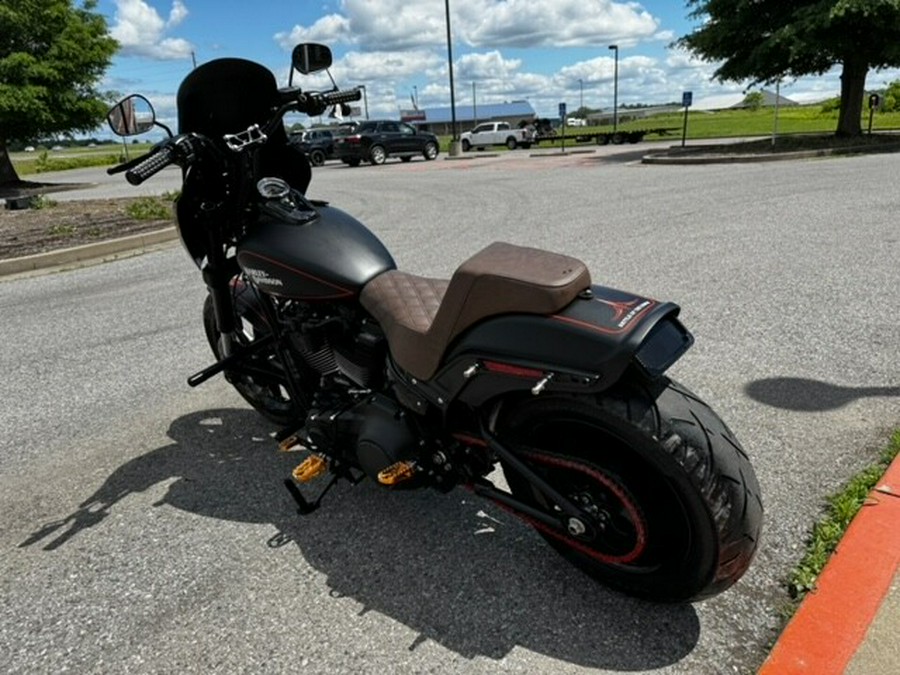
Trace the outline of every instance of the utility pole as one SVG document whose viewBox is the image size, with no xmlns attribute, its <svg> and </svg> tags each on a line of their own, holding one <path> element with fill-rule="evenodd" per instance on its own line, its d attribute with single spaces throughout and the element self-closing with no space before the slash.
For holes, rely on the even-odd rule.
<svg viewBox="0 0 900 675">
<path fill-rule="evenodd" d="M 614 96 L 613 119 L 613 132 L 617 132 L 617 115 L 618 105 L 617 100 L 618 78 L 618 59 L 619 49 L 618 45 L 610 45 L 609 49 L 614 51 Z"/>
</svg>

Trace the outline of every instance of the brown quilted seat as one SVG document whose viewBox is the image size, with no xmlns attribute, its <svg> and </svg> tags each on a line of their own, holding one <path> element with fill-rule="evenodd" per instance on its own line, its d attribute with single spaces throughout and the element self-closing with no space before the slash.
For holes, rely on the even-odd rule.
<svg viewBox="0 0 900 675">
<path fill-rule="evenodd" d="M 575 258 L 536 249 L 495 242 L 474 255 L 458 268 L 450 281 L 421 277 L 395 270 L 385 272 L 368 283 L 361 294 L 361 303 L 378 321 L 385 331 L 394 361 L 412 375 L 426 381 L 433 376 L 448 345 L 458 334 L 486 317 L 506 313 L 552 314 L 566 306 L 592 282 L 585 264 Z"/>
</svg>

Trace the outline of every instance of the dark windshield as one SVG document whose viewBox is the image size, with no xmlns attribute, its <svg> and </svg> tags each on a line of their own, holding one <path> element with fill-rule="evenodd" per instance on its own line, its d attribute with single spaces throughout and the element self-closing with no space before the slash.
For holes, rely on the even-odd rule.
<svg viewBox="0 0 900 675">
<path fill-rule="evenodd" d="M 179 133 L 196 132 L 212 138 L 218 138 L 227 133 L 234 133 L 245 130 L 249 125 L 265 123 L 269 119 L 271 109 L 278 104 L 277 85 L 274 75 L 266 68 L 254 62 L 241 59 L 226 58 L 211 61 L 196 68 L 183 81 L 177 93 Z"/>
</svg>

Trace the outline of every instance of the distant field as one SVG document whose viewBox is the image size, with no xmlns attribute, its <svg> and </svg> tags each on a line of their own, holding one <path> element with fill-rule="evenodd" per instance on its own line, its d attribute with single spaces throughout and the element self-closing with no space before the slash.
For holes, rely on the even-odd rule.
<svg viewBox="0 0 900 675">
<path fill-rule="evenodd" d="M 772 135 L 774 127 L 774 108 L 766 107 L 758 110 L 688 111 L 687 139 L 700 139 L 759 136 Z M 779 135 L 805 133 L 831 134 L 836 130 L 838 117 L 837 112 L 822 112 L 820 105 L 808 106 L 781 107 L 778 112 L 778 131 Z M 630 120 L 628 111 L 621 111 L 618 129 L 625 131 L 656 128 L 669 129 L 669 135 L 653 134 L 646 136 L 646 140 L 681 138 L 684 121 L 683 113 L 660 114 L 637 120 Z M 873 131 L 900 130 L 900 112 L 888 113 L 876 113 L 873 120 Z M 612 132 L 612 125 L 587 127 L 569 127 L 566 135 L 587 134 L 594 132 Z M 868 129 L 868 109 L 862 119 L 863 132 Z M 552 143 L 541 141 L 541 147 L 553 147 Z M 449 143 L 449 137 L 445 137 L 446 142 L 442 147 Z"/>
<path fill-rule="evenodd" d="M 64 147 L 60 150 L 51 150 L 44 148 L 38 148 L 33 152 L 15 152 L 9 154 L 13 164 L 20 176 L 41 173 L 49 171 L 57 171 L 94 166 L 106 166 L 118 163 L 124 156 L 126 148 L 119 144 L 104 144 L 92 148 L 84 147 Z M 151 146 L 147 143 L 140 143 L 127 145 L 127 153 L 132 157 L 144 152 Z"/>
<path fill-rule="evenodd" d="M 774 127 L 774 108 L 766 107 L 758 110 L 690 111 L 688 116 L 687 139 L 695 139 L 763 136 L 772 134 Z M 31 153 L 11 153 L 11 159 L 19 174 L 24 175 L 89 166 L 106 166 L 119 162 L 125 150 L 122 144 L 97 146 L 93 148 L 65 148 L 56 151 L 40 149 Z M 781 107 L 778 113 L 778 131 L 780 135 L 807 133 L 833 133 L 837 125 L 837 112 L 822 112 L 821 105 Z M 630 120 L 628 111 L 621 111 L 618 128 L 624 131 L 656 128 L 669 129 L 669 135 L 653 134 L 646 136 L 646 140 L 670 140 L 681 137 L 684 120 L 683 113 L 660 114 L 637 120 Z M 900 112 L 875 114 L 872 127 L 874 131 L 900 130 Z M 568 128 L 567 135 L 612 131 L 612 125 L 603 126 Z M 127 144 L 129 157 L 144 152 L 151 146 L 147 143 Z M 869 118 L 867 108 L 861 121 L 864 132 L 868 129 Z M 449 148 L 450 136 L 441 136 L 441 148 Z M 543 141 L 540 147 L 553 147 L 553 143 Z M 459 131 L 467 130 L 464 125 Z"/>
</svg>

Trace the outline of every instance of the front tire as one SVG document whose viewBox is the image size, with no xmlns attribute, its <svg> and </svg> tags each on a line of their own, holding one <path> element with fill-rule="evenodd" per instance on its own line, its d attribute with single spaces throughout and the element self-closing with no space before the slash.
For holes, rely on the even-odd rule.
<svg viewBox="0 0 900 675">
<path fill-rule="evenodd" d="M 370 162 L 374 165 L 381 165 L 385 163 L 387 157 L 387 153 L 384 147 L 380 145 L 373 145 L 369 151 L 369 156 Z"/>
<path fill-rule="evenodd" d="M 590 576 L 622 592 L 656 601 L 682 602 L 698 600 L 717 594 L 735 583 L 748 568 L 760 539 L 763 505 L 753 469 L 736 439 L 711 408 L 676 382 L 665 380 L 652 384 L 622 383 L 593 399 L 560 396 L 529 400 L 500 418 L 498 437 L 518 452 L 521 459 L 566 497 L 594 515 L 589 531 L 581 536 L 530 521 L 554 549 Z M 552 512 L 553 504 L 512 469 L 503 466 L 511 491 L 519 500 Z"/>
<path fill-rule="evenodd" d="M 431 161 L 436 159 L 439 153 L 439 149 L 436 143 L 432 142 L 428 142 L 424 147 L 423 155 L 426 161 Z"/>
<path fill-rule="evenodd" d="M 267 419 L 280 427 L 285 427 L 301 418 L 301 411 L 291 398 L 285 386 L 274 380 L 265 381 L 250 375 L 225 372 L 226 377 L 239 394 L 255 409 Z M 203 322 L 208 341 L 215 357 L 221 361 L 220 344 L 221 334 L 218 329 L 211 297 L 207 296 L 203 309 Z M 265 353 L 257 357 L 263 360 L 271 360 L 272 353 Z M 249 342 L 250 338 L 239 330 L 239 340 Z M 237 324 L 241 325 L 241 319 L 237 316 Z"/>
<path fill-rule="evenodd" d="M 317 149 L 313 149 L 309 154 L 309 160 L 311 165 L 315 167 L 319 167 L 325 164 L 326 157 L 324 151 Z"/>
</svg>

